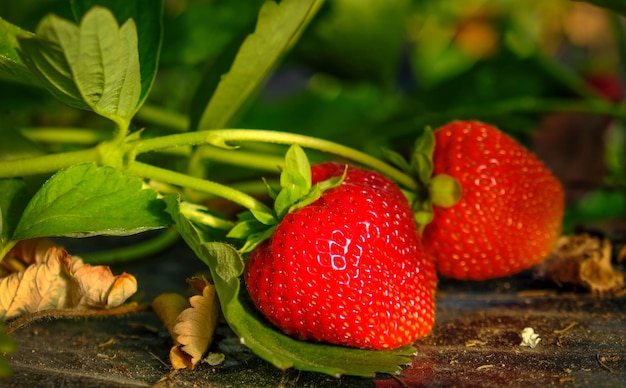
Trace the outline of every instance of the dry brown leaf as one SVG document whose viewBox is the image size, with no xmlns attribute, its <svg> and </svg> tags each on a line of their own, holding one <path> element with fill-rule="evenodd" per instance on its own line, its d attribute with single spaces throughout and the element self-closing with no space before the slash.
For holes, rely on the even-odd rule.
<svg viewBox="0 0 626 388">
<path fill-rule="evenodd" d="M 190 307 L 188 300 L 181 295 L 176 293 L 164 293 L 157 296 L 152 303 L 152 308 L 169 332 L 175 343 L 176 341 L 176 335 L 173 329 L 177 319 L 181 312 Z"/>
<path fill-rule="evenodd" d="M 182 297 L 176 294 L 164 294 L 157 297 L 153 303 L 153 308 L 170 332 L 175 343 L 170 352 L 170 361 L 174 369 L 193 369 L 202 358 L 208 349 L 212 341 L 215 329 L 219 320 L 220 312 L 219 302 L 216 296 L 214 286 L 204 280 L 199 282 L 197 278 L 189 280 L 194 289 L 199 289 L 198 285 L 201 284 L 202 294 L 189 297 L 189 303 L 181 301 Z M 180 311 L 180 312 L 172 323 L 172 315 Z M 181 307 L 185 305 L 190 306 L 181 311 Z"/>
<path fill-rule="evenodd" d="M 24 314 L 53 309 L 81 309 L 118 307 L 137 291 L 137 280 L 130 274 L 113 275 L 108 267 L 85 265 L 80 257 L 70 255 L 65 249 L 52 245 L 44 239 L 19 242 L 3 260 L 4 270 L 14 268 L 18 270 L 0 278 L 0 319 L 6 321 Z"/>
<path fill-rule="evenodd" d="M 550 279 L 558 284 L 571 284 L 589 289 L 592 293 L 602 295 L 616 291 L 624 287 L 624 274 L 612 267 L 611 262 L 611 243 L 606 239 L 601 240 L 586 234 L 563 236 L 558 240 L 557 245 L 549 258 L 536 268 L 536 274 L 540 277 Z"/>
</svg>

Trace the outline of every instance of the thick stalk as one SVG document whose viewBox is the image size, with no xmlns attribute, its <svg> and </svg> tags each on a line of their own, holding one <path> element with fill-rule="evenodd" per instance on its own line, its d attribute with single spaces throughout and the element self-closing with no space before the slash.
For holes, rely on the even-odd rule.
<svg viewBox="0 0 626 388">
<path fill-rule="evenodd" d="M 108 131 L 99 130 L 88 128 L 77 128 L 45 127 L 26 127 L 21 130 L 25 137 L 26 137 L 32 141 L 43 143 L 64 144 L 75 144 L 92 145 L 102 141 L 109 140 L 112 134 Z"/>
<path fill-rule="evenodd" d="M 73 165 L 78 163 L 91 161 L 96 162 L 100 160 L 100 151 L 97 147 L 84 150 L 46 155 L 23 159 L 1 161 L 0 166 L 0 178 L 6 178 L 19 177 L 31 175 L 53 173 L 59 170 Z"/>
<path fill-rule="evenodd" d="M 171 135 L 128 143 L 128 147 L 132 147 L 137 154 L 186 145 L 201 145 L 208 144 L 215 145 L 228 142 L 258 142 L 290 145 L 295 144 L 305 148 L 315 149 L 321 151 L 334 154 L 377 170 L 407 188 L 413 190 L 417 190 L 417 183 L 413 178 L 388 164 L 374 157 L 359 151 L 333 142 L 304 135 L 276 131 L 245 129 L 224 129 L 220 130 L 210 130 Z"/>
</svg>

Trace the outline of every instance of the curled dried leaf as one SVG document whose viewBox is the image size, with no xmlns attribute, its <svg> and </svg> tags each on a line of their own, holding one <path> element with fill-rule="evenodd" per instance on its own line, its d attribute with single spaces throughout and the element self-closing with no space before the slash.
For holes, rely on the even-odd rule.
<svg viewBox="0 0 626 388">
<path fill-rule="evenodd" d="M 109 267 L 85 265 L 78 256 L 72 256 L 64 249 L 43 240 L 32 240 L 19 242 L 3 260 L 4 269 L 11 272 L 0 279 L 0 319 L 9 320 L 24 314 L 53 309 L 72 309 L 111 308 L 120 306 L 137 291 L 137 280 L 130 274 L 113 275 Z"/>
<path fill-rule="evenodd" d="M 175 293 L 163 293 L 156 297 L 152 303 L 152 308 L 166 328 L 176 343 L 177 343 L 175 334 L 173 329 L 177 319 L 181 312 L 190 307 L 189 301 L 179 294 Z"/>
<path fill-rule="evenodd" d="M 18 243 L 6 254 L 4 258 L 0 260 L 0 277 L 3 277 L 15 272 L 18 272 L 24 269 L 29 265 L 36 262 L 41 262 L 42 259 L 49 247 L 54 246 L 53 240 L 46 238 L 38 238 L 24 241 Z"/>
<path fill-rule="evenodd" d="M 214 332 L 220 317 L 220 311 L 219 302 L 216 296 L 215 287 L 204 280 L 193 279 L 189 281 L 196 290 L 201 283 L 202 294 L 190 297 L 188 303 L 178 294 L 163 294 L 156 298 L 153 304 L 153 308 L 170 332 L 175 344 L 170 351 L 170 361 L 174 369 L 193 369 L 202 359 L 213 339 Z M 172 316 L 177 315 L 172 325 Z"/>
<path fill-rule="evenodd" d="M 74 303 L 77 307 L 94 308 L 107 308 L 120 306 L 131 296 L 137 291 L 137 284 L 136 279 L 131 274 L 124 273 L 114 276 L 108 266 L 97 266 L 85 265 L 79 266 L 79 262 L 75 261 L 73 266 L 76 270 L 70 272 L 72 278 L 77 286 L 78 290 L 71 295 L 75 298 Z"/>
</svg>

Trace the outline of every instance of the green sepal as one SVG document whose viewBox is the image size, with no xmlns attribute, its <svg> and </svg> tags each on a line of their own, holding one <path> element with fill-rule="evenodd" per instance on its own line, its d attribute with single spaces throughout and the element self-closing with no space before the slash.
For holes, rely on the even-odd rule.
<svg viewBox="0 0 626 388">
<path fill-rule="evenodd" d="M 285 167 L 280 176 L 280 181 L 281 189 L 276 198 L 274 205 L 274 209 L 278 217 L 281 219 L 288 213 L 293 204 L 297 202 L 309 193 L 312 187 L 311 176 L 311 168 L 307 156 L 300 146 L 294 145 L 289 148 L 285 157 Z"/>
<path fill-rule="evenodd" d="M 239 249 L 239 252 L 242 254 L 251 252 L 262 243 L 273 235 L 276 229 L 276 226 L 269 228 L 257 233 L 250 234 L 246 240 L 242 248 Z"/>
<path fill-rule="evenodd" d="M 433 131 L 430 127 L 426 127 L 421 135 L 415 141 L 410 163 L 413 171 L 417 178 L 423 185 L 427 185 L 433 173 L 433 164 L 432 160 L 435 144 L 435 139 Z"/>
<path fill-rule="evenodd" d="M 413 170 L 410 164 L 404 156 L 397 152 L 391 149 L 383 148 L 382 151 L 384 159 L 390 163 L 397 167 L 404 172 L 412 175 Z"/>
<path fill-rule="evenodd" d="M 431 178 L 429 185 L 429 194 L 433 205 L 445 208 L 453 206 L 459 201 L 462 195 L 462 187 L 457 179 L 451 176 L 444 174 L 439 174 Z"/>
<path fill-rule="evenodd" d="M 268 212 L 257 210 L 250 210 L 251 214 L 255 217 L 254 218 L 264 225 L 272 226 L 276 224 L 277 224 L 278 221 L 274 214 Z"/>
<path fill-rule="evenodd" d="M 340 186 L 347 176 L 348 167 L 346 164 L 344 171 L 342 175 L 338 177 L 332 177 L 328 179 L 318 183 L 312 187 L 308 193 L 289 208 L 289 213 L 309 205 L 319 199 L 324 192 L 330 189 Z"/>
<path fill-rule="evenodd" d="M 278 191 L 275 190 L 265 178 L 262 178 L 262 180 L 265 186 L 267 194 L 271 199 L 275 201 L 278 195 Z"/>
<path fill-rule="evenodd" d="M 274 198 L 274 214 L 250 210 L 241 214 L 237 223 L 230 231 L 226 237 L 246 240 L 239 252 L 244 253 L 250 252 L 262 242 L 272 236 L 277 225 L 285 215 L 311 204 L 321 197 L 325 191 L 338 186 L 343 182 L 347 174 L 347 165 L 341 177 L 333 177 L 312 186 L 311 166 L 304 150 L 299 145 L 292 145 L 285 154 L 285 166 L 280 176 L 281 190 L 277 193 L 265 182 L 270 197 Z"/>
<path fill-rule="evenodd" d="M 432 203 L 428 200 L 419 203 L 419 207 L 413 209 L 414 220 L 415 220 L 421 232 L 425 226 L 429 224 L 433 220 L 434 214 Z"/>
<path fill-rule="evenodd" d="M 434 170 L 433 157 L 436 141 L 433 130 L 429 127 L 425 127 L 423 131 L 416 139 L 409 161 L 405 160 L 402 155 L 390 150 L 384 150 L 385 158 L 404 172 L 415 177 L 418 184 L 418 189 L 411 193 L 403 192 L 411 204 L 415 220 L 421 230 L 434 219 L 433 206 L 446 208 L 456 205 L 462 196 L 462 188 L 458 180 L 451 176 L 443 174 L 433 175 Z"/>
<path fill-rule="evenodd" d="M 232 227 L 226 237 L 233 238 L 244 239 L 248 236 L 266 229 L 268 225 L 262 223 L 249 211 L 238 214 L 238 220 L 234 227 Z"/>
</svg>

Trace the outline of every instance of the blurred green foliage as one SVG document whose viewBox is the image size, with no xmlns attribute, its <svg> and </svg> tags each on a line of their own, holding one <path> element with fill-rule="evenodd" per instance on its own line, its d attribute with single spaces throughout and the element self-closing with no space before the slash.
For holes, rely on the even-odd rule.
<svg viewBox="0 0 626 388">
<path fill-rule="evenodd" d="M 301 133 L 336 141 L 382 157 L 382 146 L 404 153 L 424 126 L 436 127 L 453 119 L 476 119 L 494 123 L 532 149 L 538 132 L 552 132 L 550 117 L 575 113 L 612 115 L 612 120 L 595 129 L 600 137 L 608 131 L 604 160 L 589 163 L 605 163 L 605 178 L 592 180 L 597 188 L 624 196 L 626 173 L 624 162 L 626 108 L 602 99 L 603 91 L 588 82 L 590 76 L 601 76 L 621 91 L 625 66 L 623 55 L 626 51 L 622 16 L 626 8 L 624 1 L 614 0 L 524 2 L 508 0 L 429 1 L 425 0 L 327 0 L 300 40 L 234 126 L 242 128 L 262 128 Z M 184 0 L 164 3 L 163 41 L 156 79 L 145 105 L 188 118 L 195 104 L 203 104 L 223 74 L 227 71 L 242 40 L 253 32 L 262 0 Z M 0 79 L 0 107 L 18 126 L 76 126 L 102 128 L 102 120 L 89 112 L 79 112 L 58 103 L 37 88 Z M 42 17 L 51 12 L 69 19 L 73 18 L 68 0 L 28 0 L 0 3 L 0 17 L 31 32 Z M 162 122 L 152 122 L 140 114 L 134 125 L 152 130 L 174 131 Z M 623 216 L 625 211 L 606 212 L 616 208 L 613 201 L 598 201 L 597 214 Z M 248 176 L 220 168 L 211 170 L 220 177 Z M 568 220 L 589 219 L 577 211 Z M 596 187 L 587 189 L 593 196 Z"/>
</svg>

